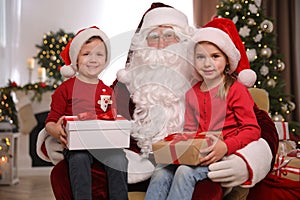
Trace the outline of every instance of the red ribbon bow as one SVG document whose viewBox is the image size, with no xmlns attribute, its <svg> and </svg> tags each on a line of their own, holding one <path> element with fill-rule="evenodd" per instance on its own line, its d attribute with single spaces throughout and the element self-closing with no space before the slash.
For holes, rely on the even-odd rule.
<svg viewBox="0 0 300 200">
<path fill-rule="evenodd" d="M 67 121 L 76 121 L 95 120 L 116 120 L 117 118 L 116 110 L 114 109 L 98 115 L 88 112 L 81 113 L 76 116 L 66 116 L 64 120 L 63 125 L 66 126 Z"/>
<path fill-rule="evenodd" d="M 79 120 L 83 121 L 86 120 L 115 120 L 117 118 L 117 114 L 116 114 L 115 110 L 110 110 L 106 112 L 105 113 L 99 114 L 98 115 L 88 112 L 81 113 L 77 115 L 78 119 Z"/>
<path fill-rule="evenodd" d="M 191 139 L 202 139 L 206 138 L 206 134 L 204 134 L 200 132 L 196 133 L 175 133 L 171 134 L 164 138 L 165 141 L 185 141 Z"/>
<path fill-rule="evenodd" d="M 273 170 L 278 177 L 281 177 L 282 175 L 286 176 L 288 173 L 292 173 L 298 175 L 300 175 L 300 169 L 298 167 L 288 166 L 288 163 L 292 160 L 297 158 L 286 158 L 285 156 L 279 155 L 276 160 L 276 163 L 274 164 L 274 168 Z"/>
</svg>

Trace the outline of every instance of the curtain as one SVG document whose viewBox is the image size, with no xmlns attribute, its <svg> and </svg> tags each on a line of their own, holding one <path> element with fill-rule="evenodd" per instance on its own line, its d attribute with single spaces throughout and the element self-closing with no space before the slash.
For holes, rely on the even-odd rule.
<svg viewBox="0 0 300 200">
<path fill-rule="evenodd" d="M 300 57 L 299 53 L 300 27 L 300 19 L 296 12 L 300 10 L 300 2 L 297 0 L 262 0 L 262 8 L 264 9 L 265 15 L 273 19 L 274 21 L 274 32 L 276 36 L 277 52 L 283 56 L 283 61 L 285 64 L 285 69 L 282 73 L 282 77 L 286 84 L 283 92 L 287 94 L 291 94 L 293 96 L 289 99 L 296 104 L 296 110 L 293 113 L 292 119 L 296 121 L 300 121 L 300 109 L 298 106 L 300 106 Z M 216 6 L 219 1 L 217 0 L 212 0 L 208 1 L 204 0 L 193 0 L 194 8 L 194 22 L 196 27 L 199 27 L 210 21 L 211 17 L 216 15 Z"/>
<path fill-rule="evenodd" d="M 12 71 L 13 67 L 16 63 L 16 60 L 14 59 L 16 50 L 19 46 L 20 32 L 21 8 L 21 0 L 0 0 L 0 57 L 0 71 L 1 69 L 0 78 L 0 87 L 7 85 L 8 81 L 7 79 L 12 76 Z"/>
<path fill-rule="evenodd" d="M 263 0 L 262 4 L 267 16 L 268 16 L 274 19 L 275 31 L 277 38 L 278 53 L 283 56 L 283 60 L 285 64 L 285 69 L 282 73 L 282 77 L 286 83 L 284 91 L 287 94 L 292 94 L 291 100 L 296 104 L 296 109 L 293 113 L 292 118 L 297 121 L 300 121 L 300 107 L 299 109 L 300 101 L 299 97 L 300 95 L 300 90 L 299 86 L 300 82 L 299 78 L 300 71 L 299 54 L 297 50 L 296 40 L 299 39 L 300 33 L 296 29 L 296 25 L 300 26 L 299 25 L 300 21 L 296 16 L 297 5 L 300 6 L 299 1 L 293 0 L 284 0 L 286 1 L 278 0 Z"/>
<path fill-rule="evenodd" d="M 193 0 L 194 21 L 194 23 L 195 27 L 200 27 L 202 26 L 211 20 L 216 14 L 217 13 L 216 6 L 218 4 L 218 0 L 212 0 L 206 1 L 208 0 Z"/>
</svg>

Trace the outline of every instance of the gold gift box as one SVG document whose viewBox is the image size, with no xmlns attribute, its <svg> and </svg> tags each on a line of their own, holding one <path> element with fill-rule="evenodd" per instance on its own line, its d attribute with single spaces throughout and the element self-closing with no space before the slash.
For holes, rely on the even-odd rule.
<svg viewBox="0 0 300 200">
<path fill-rule="evenodd" d="M 200 163 L 200 159 L 207 155 L 200 154 L 200 150 L 208 147 L 213 144 L 213 143 L 210 137 L 207 137 L 208 134 L 212 134 L 219 138 L 221 137 L 221 132 L 212 131 L 214 132 L 190 133 L 178 133 L 169 135 L 165 139 L 153 144 L 152 147 L 153 152 L 156 163 L 167 164 L 174 164 L 197 165 Z"/>
</svg>

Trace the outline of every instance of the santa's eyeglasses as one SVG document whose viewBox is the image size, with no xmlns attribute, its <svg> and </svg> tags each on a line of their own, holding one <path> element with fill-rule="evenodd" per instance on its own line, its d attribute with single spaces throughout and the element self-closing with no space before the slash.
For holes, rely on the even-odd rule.
<svg viewBox="0 0 300 200">
<path fill-rule="evenodd" d="M 157 43 L 161 41 L 162 39 L 165 42 L 172 42 L 178 38 L 173 29 L 166 29 L 162 31 L 153 31 L 149 33 L 147 37 L 147 41 L 150 43 Z"/>
</svg>

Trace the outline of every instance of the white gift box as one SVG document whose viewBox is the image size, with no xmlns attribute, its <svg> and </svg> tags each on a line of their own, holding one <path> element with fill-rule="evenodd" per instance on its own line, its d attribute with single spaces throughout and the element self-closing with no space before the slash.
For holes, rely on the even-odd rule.
<svg viewBox="0 0 300 200">
<path fill-rule="evenodd" d="M 288 124 L 288 122 L 274 122 L 275 126 L 276 127 L 279 138 L 279 140 L 289 140 L 290 138 Z"/>
<path fill-rule="evenodd" d="M 128 148 L 129 146 L 130 139 L 131 121 L 126 120 L 125 118 L 119 117 L 115 120 L 82 120 L 84 121 L 77 120 L 77 116 L 67 116 L 64 123 L 68 141 L 67 146 L 70 150 L 91 149 L 97 149 L 120 148 Z"/>
</svg>

